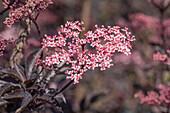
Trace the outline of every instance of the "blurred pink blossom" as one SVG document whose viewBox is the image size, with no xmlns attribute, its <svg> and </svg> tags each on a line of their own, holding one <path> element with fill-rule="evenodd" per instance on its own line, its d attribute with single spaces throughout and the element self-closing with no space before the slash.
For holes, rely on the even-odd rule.
<svg viewBox="0 0 170 113">
<path fill-rule="evenodd" d="M 40 42 L 34 38 L 30 38 L 27 40 L 27 44 L 24 51 L 26 51 L 24 53 L 24 57 L 27 58 L 29 54 L 30 54 L 32 50 L 31 51 L 31 47 L 38 48 L 36 47 L 40 47 Z"/>
<path fill-rule="evenodd" d="M 170 59 L 167 54 L 162 54 L 159 52 L 155 53 L 153 55 L 153 60 L 156 61 L 160 61 L 164 63 L 165 64 L 170 64 Z M 168 55 L 169 54 L 169 50 L 167 50 Z"/>
<path fill-rule="evenodd" d="M 125 27 L 130 25 L 130 23 L 128 23 L 125 19 L 121 18 L 115 23 L 120 26 Z"/>
<path fill-rule="evenodd" d="M 53 12 L 48 11 L 44 11 L 42 14 L 41 12 L 38 18 L 38 21 L 42 24 L 53 24 L 57 22 L 59 18 L 57 15 L 52 13 Z"/>
<path fill-rule="evenodd" d="M 135 94 L 135 98 L 136 97 L 140 99 L 140 102 L 141 104 L 146 103 L 150 105 L 156 105 L 154 106 L 159 105 L 166 107 L 168 107 L 168 106 L 170 103 L 170 82 L 168 82 L 167 85 L 161 84 L 156 86 L 156 87 L 159 91 L 160 92 L 153 91 L 149 91 L 148 90 L 147 95 L 143 95 L 145 94 L 141 91 L 139 91 L 139 92 Z"/>
<path fill-rule="evenodd" d="M 141 30 L 152 29 L 150 28 L 154 29 L 158 27 L 159 19 L 149 16 L 146 15 L 142 13 L 136 13 L 138 14 L 133 14 L 129 15 L 129 19 L 131 20 L 131 26 L 136 29 L 136 28 Z"/>
<path fill-rule="evenodd" d="M 125 65 L 127 65 L 131 63 L 133 63 L 141 67 L 142 67 L 146 64 L 145 63 L 140 54 L 138 51 L 134 51 L 131 56 L 126 56 L 122 54 L 118 55 L 117 54 L 114 58 L 114 62 L 117 63 L 121 63 Z"/>
<path fill-rule="evenodd" d="M 19 31 L 19 29 L 15 27 L 10 28 L 12 29 L 6 28 L 3 32 L 2 30 L 1 34 L 4 38 L 8 40 L 13 38 L 15 41 L 18 37 Z"/>
</svg>

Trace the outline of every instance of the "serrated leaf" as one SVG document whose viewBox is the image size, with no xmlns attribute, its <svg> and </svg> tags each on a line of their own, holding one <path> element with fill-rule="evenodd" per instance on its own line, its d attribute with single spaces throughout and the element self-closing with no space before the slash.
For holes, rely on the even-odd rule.
<svg viewBox="0 0 170 113">
<path fill-rule="evenodd" d="M 54 97 L 57 98 L 61 98 L 64 102 L 65 103 L 66 103 L 66 99 L 63 94 L 64 93 L 60 93 Z"/>
<path fill-rule="evenodd" d="M 54 70 L 44 70 L 44 73 L 41 77 L 40 79 L 39 77 L 40 81 L 47 78 L 48 76 L 52 74 L 53 71 L 54 73 Z"/>
<path fill-rule="evenodd" d="M 3 99 L 10 99 L 19 98 L 23 98 L 24 97 L 24 93 L 25 93 L 22 89 L 19 89 L 15 90 L 12 92 L 7 94 L 7 95 L 0 97 Z"/>
<path fill-rule="evenodd" d="M 8 103 L 8 101 L 4 100 L 0 100 L 0 106 L 2 106 Z"/>
<path fill-rule="evenodd" d="M 26 106 L 27 108 L 27 106 L 33 99 L 32 95 L 27 91 L 25 91 L 23 99 L 21 105 L 21 107 L 17 109 L 15 113 L 19 113 L 23 111 Z"/>
<path fill-rule="evenodd" d="M 52 96 L 46 94 L 42 96 L 38 96 L 37 99 L 40 100 L 44 101 L 45 102 L 53 104 Z"/>
<path fill-rule="evenodd" d="M 62 110 L 56 98 L 54 98 L 51 96 L 46 94 L 42 96 L 38 96 L 37 99 L 49 104 L 55 107 L 62 112 Z"/>
<path fill-rule="evenodd" d="M 50 79 L 51 81 L 53 77 L 54 78 L 56 74 L 54 70 L 51 70 L 50 73 L 48 73 L 46 77 L 47 83 L 49 83 Z"/>
<path fill-rule="evenodd" d="M 7 91 L 11 88 L 18 87 L 19 87 L 19 85 L 15 85 L 10 83 L 8 83 L 4 84 L 1 88 L 0 86 L 0 97 Z"/>
<path fill-rule="evenodd" d="M 22 78 L 20 76 L 15 70 L 9 69 L 2 69 L 1 68 L 0 73 L 3 73 L 7 75 L 0 75 L 0 77 L 4 78 L 5 77 L 9 77 L 20 80 L 22 82 L 23 82 Z"/>
<path fill-rule="evenodd" d="M 32 96 L 27 90 L 24 95 L 24 97 L 21 104 L 21 108 L 23 106 L 27 106 L 30 102 L 32 100 Z"/>
<path fill-rule="evenodd" d="M 17 65 L 19 64 L 14 63 L 14 67 L 18 74 L 22 80 L 24 82 L 26 79 L 26 77 L 24 73 L 22 68 L 20 67 L 22 66 Z"/>
<path fill-rule="evenodd" d="M 17 65 L 21 71 L 21 72 L 25 74 L 25 70 L 24 67 L 18 64 Z"/>
<path fill-rule="evenodd" d="M 0 81 L 0 87 L 1 87 L 6 83 L 8 82 L 1 80 Z"/>
<path fill-rule="evenodd" d="M 38 78 L 37 82 L 44 82 L 45 83 L 44 86 L 45 86 L 50 83 L 48 82 L 50 81 L 54 78 L 56 74 L 54 70 L 45 70 L 43 74 Z"/>
<path fill-rule="evenodd" d="M 41 49 L 39 50 L 38 50 L 30 54 L 27 59 L 25 63 L 26 73 L 27 78 L 30 78 L 32 73 L 35 66 L 35 62 L 36 62 L 38 56 L 42 53 L 42 49 Z"/>
</svg>

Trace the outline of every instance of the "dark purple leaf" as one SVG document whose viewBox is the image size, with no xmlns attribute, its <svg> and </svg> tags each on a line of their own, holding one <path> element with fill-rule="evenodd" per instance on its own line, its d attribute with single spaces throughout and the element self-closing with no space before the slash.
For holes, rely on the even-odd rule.
<svg viewBox="0 0 170 113">
<path fill-rule="evenodd" d="M 16 89 L 18 90 L 14 90 L 13 92 L 6 94 L 8 95 L 2 96 L 2 99 L 10 99 L 19 98 L 23 98 L 24 96 L 24 91 L 21 89 Z"/>
<path fill-rule="evenodd" d="M 38 50 L 30 54 L 27 59 L 25 63 L 26 70 L 26 74 L 27 78 L 31 78 L 32 73 L 35 66 L 36 61 L 38 56 L 41 55 L 42 51 L 42 49 Z"/>
<path fill-rule="evenodd" d="M 5 100 L 0 100 L 0 106 L 1 106 L 5 105 L 9 102 Z"/>
<path fill-rule="evenodd" d="M 55 107 L 57 108 L 55 109 L 57 109 L 61 112 L 63 112 L 62 109 L 59 104 L 56 98 L 53 97 L 49 95 L 46 94 L 42 96 L 38 96 L 37 99 L 44 102 L 49 104 Z"/>
<path fill-rule="evenodd" d="M 21 108 L 23 106 L 27 106 L 31 101 L 32 100 L 32 96 L 27 90 L 24 95 L 24 97 L 21 104 Z"/>
<path fill-rule="evenodd" d="M 34 84 L 33 86 L 27 88 L 27 90 L 37 90 L 38 88 L 38 86 Z"/>
<path fill-rule="evenodd" d="M 26 80 L 26 77 L 24 73 L 22 68 L 20 68 L 22 67 L 17 65 L 19 64 L 14 63 L 15 70 L 16 70 L 23 82 Z"/>
<path fill-rule="evenodd" d="M 31 86 L 35 84 L 34 83 L 35 79 L 30 79 L 28 80 L 27 80 L 23 83 L 27 86 L 25 87 L 33 87 Z"/>
<path fill-rule="evenodd" d="M 25 91 L 23 99 L 21 105 L 21 107 L 17 109 L 15 113 L 19 113 L 22 112 L 33 99 L 32 95 L 27 91 Z"/>
<path fill-rule="evenodd" d="M 0 87 L 0 97 L 7 91 L 13 88 L 18 88 L 19 86 L 20 85 L 15 85 L 11 83 L 8 83 L 4 84 L 4 85 Z"/>
<path fill-rule="evenodd" d="M 22 82 L 23 82 L 22 78 L 20 76 L 15 70 L 7 69 L 0 69 L 0 73 L 3 73 L 7 75 L 0 75 L 0 77 L 4 78 L 5 77 L 12 77 L 12 78 L 20 80 Z"/>
</svg>

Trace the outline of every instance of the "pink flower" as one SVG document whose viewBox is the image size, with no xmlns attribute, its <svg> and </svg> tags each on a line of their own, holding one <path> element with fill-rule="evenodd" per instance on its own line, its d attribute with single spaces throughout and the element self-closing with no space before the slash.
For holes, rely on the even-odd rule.
<svg viewBox="0 0 170 113">
<path fill-rule="evenodd" d="M 12 25 L 16 22 L 20 21 L 24 21 L 28 18 L 34 19 L 35 17 L 34 18 L 34 13 L 38 12 L 38 11 L 46 9 L 48 6 L 48 5 L 52 4 L 52 1 L 50 0 L 29 0 L 25 1 L 23 0 L 17 1 L 19 0 L 12 2 L 14 3 L 10 3 L 11 1 L 4 0 L 4 7 L 8 7 L 10 4 L 10 9 L 11 9 L 9 13 L 9 17 L 6 18 L 4 22 L 10 29 Z"/>
<path fill-rule="evenodd" d="M 138 14 L 133 14 L 129 15 L 130 20 L 132 20 L 131 25 L 133 28 L 137 28 L 141 30 L 152 29 L 157 30 L 159 26 L 158 22 L 159 24 L 159 19 L 148 16 L 141 13 L 136 13 Z"/>
<path fill-rule="evenodd" d="M 153 54 L 153 60 L 156 61 L 160 61 L 164 63 L 165 64 L 169 64 L 170 62 L 170 58 L 167 56 L 169 55 L 166 55 L 169 54 L 168 52 L 170 51 L 168 49 L 167 51 L 167 54 L 165 54 L 162 54 L 159 52 Z"/>
<path fill-rule="evenodd" d="M 167 107 L 170 103 L 170 82 L 168 82 L 167 85 L 159 84 L 161 85 L 155 86 L 158 88 L 159 92 L 152 91 L 148 91 L 147 94 L 148 95 L 144 95 L 142 91 L 141 93 L 141 91 L 136 94 L 135 93 L 135 97 L 139 98 L 140 100 L 140 102 L 141 104 L 146 103 L 150 105 L 159 105 Z"/>
<path fill-rule="evenodd" d="M 0 35 L 1 39 L 0 40 L 0 56 L 4 55 L 3 54 L 3 52 L 8 45 L 14 42 L 14 40 L 12 39 L 6 39 L 1 36 L 1 33 Z"/>
<path fill-rule="evenodd" d="M 127 31 L 129 29 L 127 28 L 121 28 L 118 26 L 112 26 L 114 27 L 108 26 L 106 29 L 103 25 L 100 29 L 96 24 L 96 28 L 93 33 L 93 31 L 89 31 L 85 34 L 86 38 L 82 39 L 79 37 L 81 32 L 85 30 L 85 28 L 81 27 L 84 23 L 82 22 L 76 21 L 74 22 L 66 22 L 65 26 L 61 26 L 61 31 L 57 33 L 59 34 L 54 36 L 49 36 L 45 35 L 46 39 L 43 40 L 43 49 L 48 48 L 60 48 L 61 51 L 55 51 L 52 55 L 48 55 L 44 61 L 43 62 L 47 65 L 49 66 L 58 65 L 62 62 L 66 62 L 66 64 L 70 64 L 71 65 L 71 69 L 66 71 L 67 76 L 67 80 L 68 79 L 74 80 L 74 83 L 79 83 L 79 80 L 82 79 L 82 76 L 87 70 L 92 69 L 94 70 L 95 68 L 99 67 L 102 71 L 113 66 L 112 62 L 112 58 L 111 58 L 115 52 L 120 52 L 126 55 L 132 54 L 130 53 L 132 46 L 130 42 L 135 40 L 134 36 L 131 36 L 131 33 Z M 95 51 L 96 52 L 92 52 L 85 48 L 86 44 L 90 44 L 90 45 Z"/>
</svg>

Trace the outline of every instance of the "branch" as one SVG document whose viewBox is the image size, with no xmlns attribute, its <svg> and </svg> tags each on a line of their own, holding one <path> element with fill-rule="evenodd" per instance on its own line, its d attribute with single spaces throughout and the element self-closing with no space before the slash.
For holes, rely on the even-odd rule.
<svg viewBox="0 0 170 113">
<path fill-rule="evenodd" d="M 74 80 L 70 80 L 70 82 L 69 82 L 65 85 L 58 91 L 52 96 L 55 96 L 62 92 L 63 91 L 72 84 Z"/>
<path fill-rule="evenodd" d="M 36 21 L 40 13 L 39 11 L 35 18 Z"/>
<path fill-rule="evenodd" d="M 33 22 L 36 27 L 38 34 L 40 38 L 41 49 L 43 46 L 43 40 L 40 29 L 37 23 L 33 18 L 32 20 Z M 42 61 L 43 59 L 43 52 L 42 50 L 41 59 Z M 37 17 L 38 17 L 38 16 L 37 15 Z"/>
<path fill-rule="evenodd" d="M 32 20 L 33 22 L 36 27 L 38 34 L 40 38 L 41 47 L 42 49 L 43 43 L 42 45 L 43 40 L 42 37 L 39 26 L 38 26 L 37 22 L 33 19 Z"/>
<path fill-rule="evenodd" d="M 7 11 L 8 10 L 9 10 L 11 5 L 14 4 L 15 1 L 17 3 L 21 1 L 17 1 L 13 0 L 12 2 L 11 0 L 9 5 L 8 3 L 8 7 L 2 11 L 0 12 L 0 16 L 1 15 Z M 4 1 L 3 0 L 3 2 L 4 2 Z"/>
<path fill-rule="evenodd" d="M 1 15 L 6 12 L 6 11 L 10 9 L 8 6 L 7 8 L 0 12 L 0 16 Z"/>
</svg>

